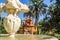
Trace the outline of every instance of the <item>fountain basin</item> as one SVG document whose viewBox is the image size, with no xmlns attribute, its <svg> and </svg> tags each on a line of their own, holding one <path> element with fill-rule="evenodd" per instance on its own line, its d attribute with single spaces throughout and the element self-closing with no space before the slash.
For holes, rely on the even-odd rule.
<svg viewBox="0 0 60 40">
<path fill-rule="evenodd" d="M 14 38 L 8 37 L 8 34 L 0 34 L 0 40 L 59 40 L 55 37 L 44 35 L 30 35 L 26 34 L 28 35 L 20 34 L 15 34 L 15 37 Z"/>
</svg>

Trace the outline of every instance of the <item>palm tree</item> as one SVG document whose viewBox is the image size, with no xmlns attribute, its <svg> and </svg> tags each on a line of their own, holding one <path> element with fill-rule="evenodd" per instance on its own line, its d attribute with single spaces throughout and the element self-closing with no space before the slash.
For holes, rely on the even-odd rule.
<svg viewBox="0 0 60 40">
<path fill-rule="evenodd" d="M 39 17 L 40 13 L 46 13 L 46 9 L 47 5 L 43 3 L 43 0 L 31 0 L 31 5 L 29 6 L 30 10 L 29 12 L 24 14 L 25 16 L 29 15 L 27 16 L 33 16 L 35 19 L 35 25 L 36 29 L 37 29 Z"/>
</svg>

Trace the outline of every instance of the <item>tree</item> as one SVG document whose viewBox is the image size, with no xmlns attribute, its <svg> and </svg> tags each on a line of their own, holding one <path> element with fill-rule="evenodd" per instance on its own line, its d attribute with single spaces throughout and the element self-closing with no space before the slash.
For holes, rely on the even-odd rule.
<svg viewBox="0 0 60 40">
<path fill-rule="evenodd" d="M 37 28 L 39 17 L 40 13 L 45 13 L 46 11 L 46 9 L 47 5 L 43 3 L 43 0 L 31 0 L 32 5 L 29 6 L 30 10 L 29 14 L 26 15 L 28 15 L 32 14 L 32 15 L 35 19 L 35 25 Z"/>
<path fill-rule="evenodd" d="M 56 0 L 56 3 L 51 4 L 51 6 L 49 8 L 49 13 L 52 15 L 50 20 L 49 20 L 47 24 L 49 25 L 50 29 L 50 30 L 54 29 L 58 30 L 56 32 L 60 33 L 60 0 Z"/>
</svg>

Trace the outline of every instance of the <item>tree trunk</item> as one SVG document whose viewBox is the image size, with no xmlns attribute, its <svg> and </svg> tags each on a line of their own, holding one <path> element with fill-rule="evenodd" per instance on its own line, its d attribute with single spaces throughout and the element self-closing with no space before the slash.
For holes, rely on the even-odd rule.
<svg viewBox="0 0 60 40">
<path fill-rule="evenodd" d="M 38 26 L 38 16 L 39 16 L 37 12 L 36 11 L 35 22 L 35 26 L 37 32 Z"/>
</svg>

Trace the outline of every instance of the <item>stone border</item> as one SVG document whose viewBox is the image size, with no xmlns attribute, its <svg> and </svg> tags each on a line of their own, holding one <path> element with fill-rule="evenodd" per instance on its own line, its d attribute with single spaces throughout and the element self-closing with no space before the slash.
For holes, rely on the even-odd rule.
<svg viewBox="0 0 60 40">
<path fill-rule="evenodd" d="M 58 40 L 58 38 L 52 36 L 44 35 L 33 35 L 34 37 L 33 36 L 34 40 L 41 40 L 39 39 L 44 40 Z M 16 34 L 17 37 L 19 36 L 19 39 L 20 40 L 22 39 L 23 40 L 22 38 L 22 37 L 25 38 L 24 40 L 30 39 L 28 40 L 33 40 L 31 35 L 26 35 L 20 34 Z M 0 34 L 0 37 L 1 39 L 5 37 L 8 37 L 8 34 Z M 15 36 L 15 38 L 16 38 L 16 37 Z M 18 38 L 17 38 L 17 39 L 18 39 Z"/>
</svg>

